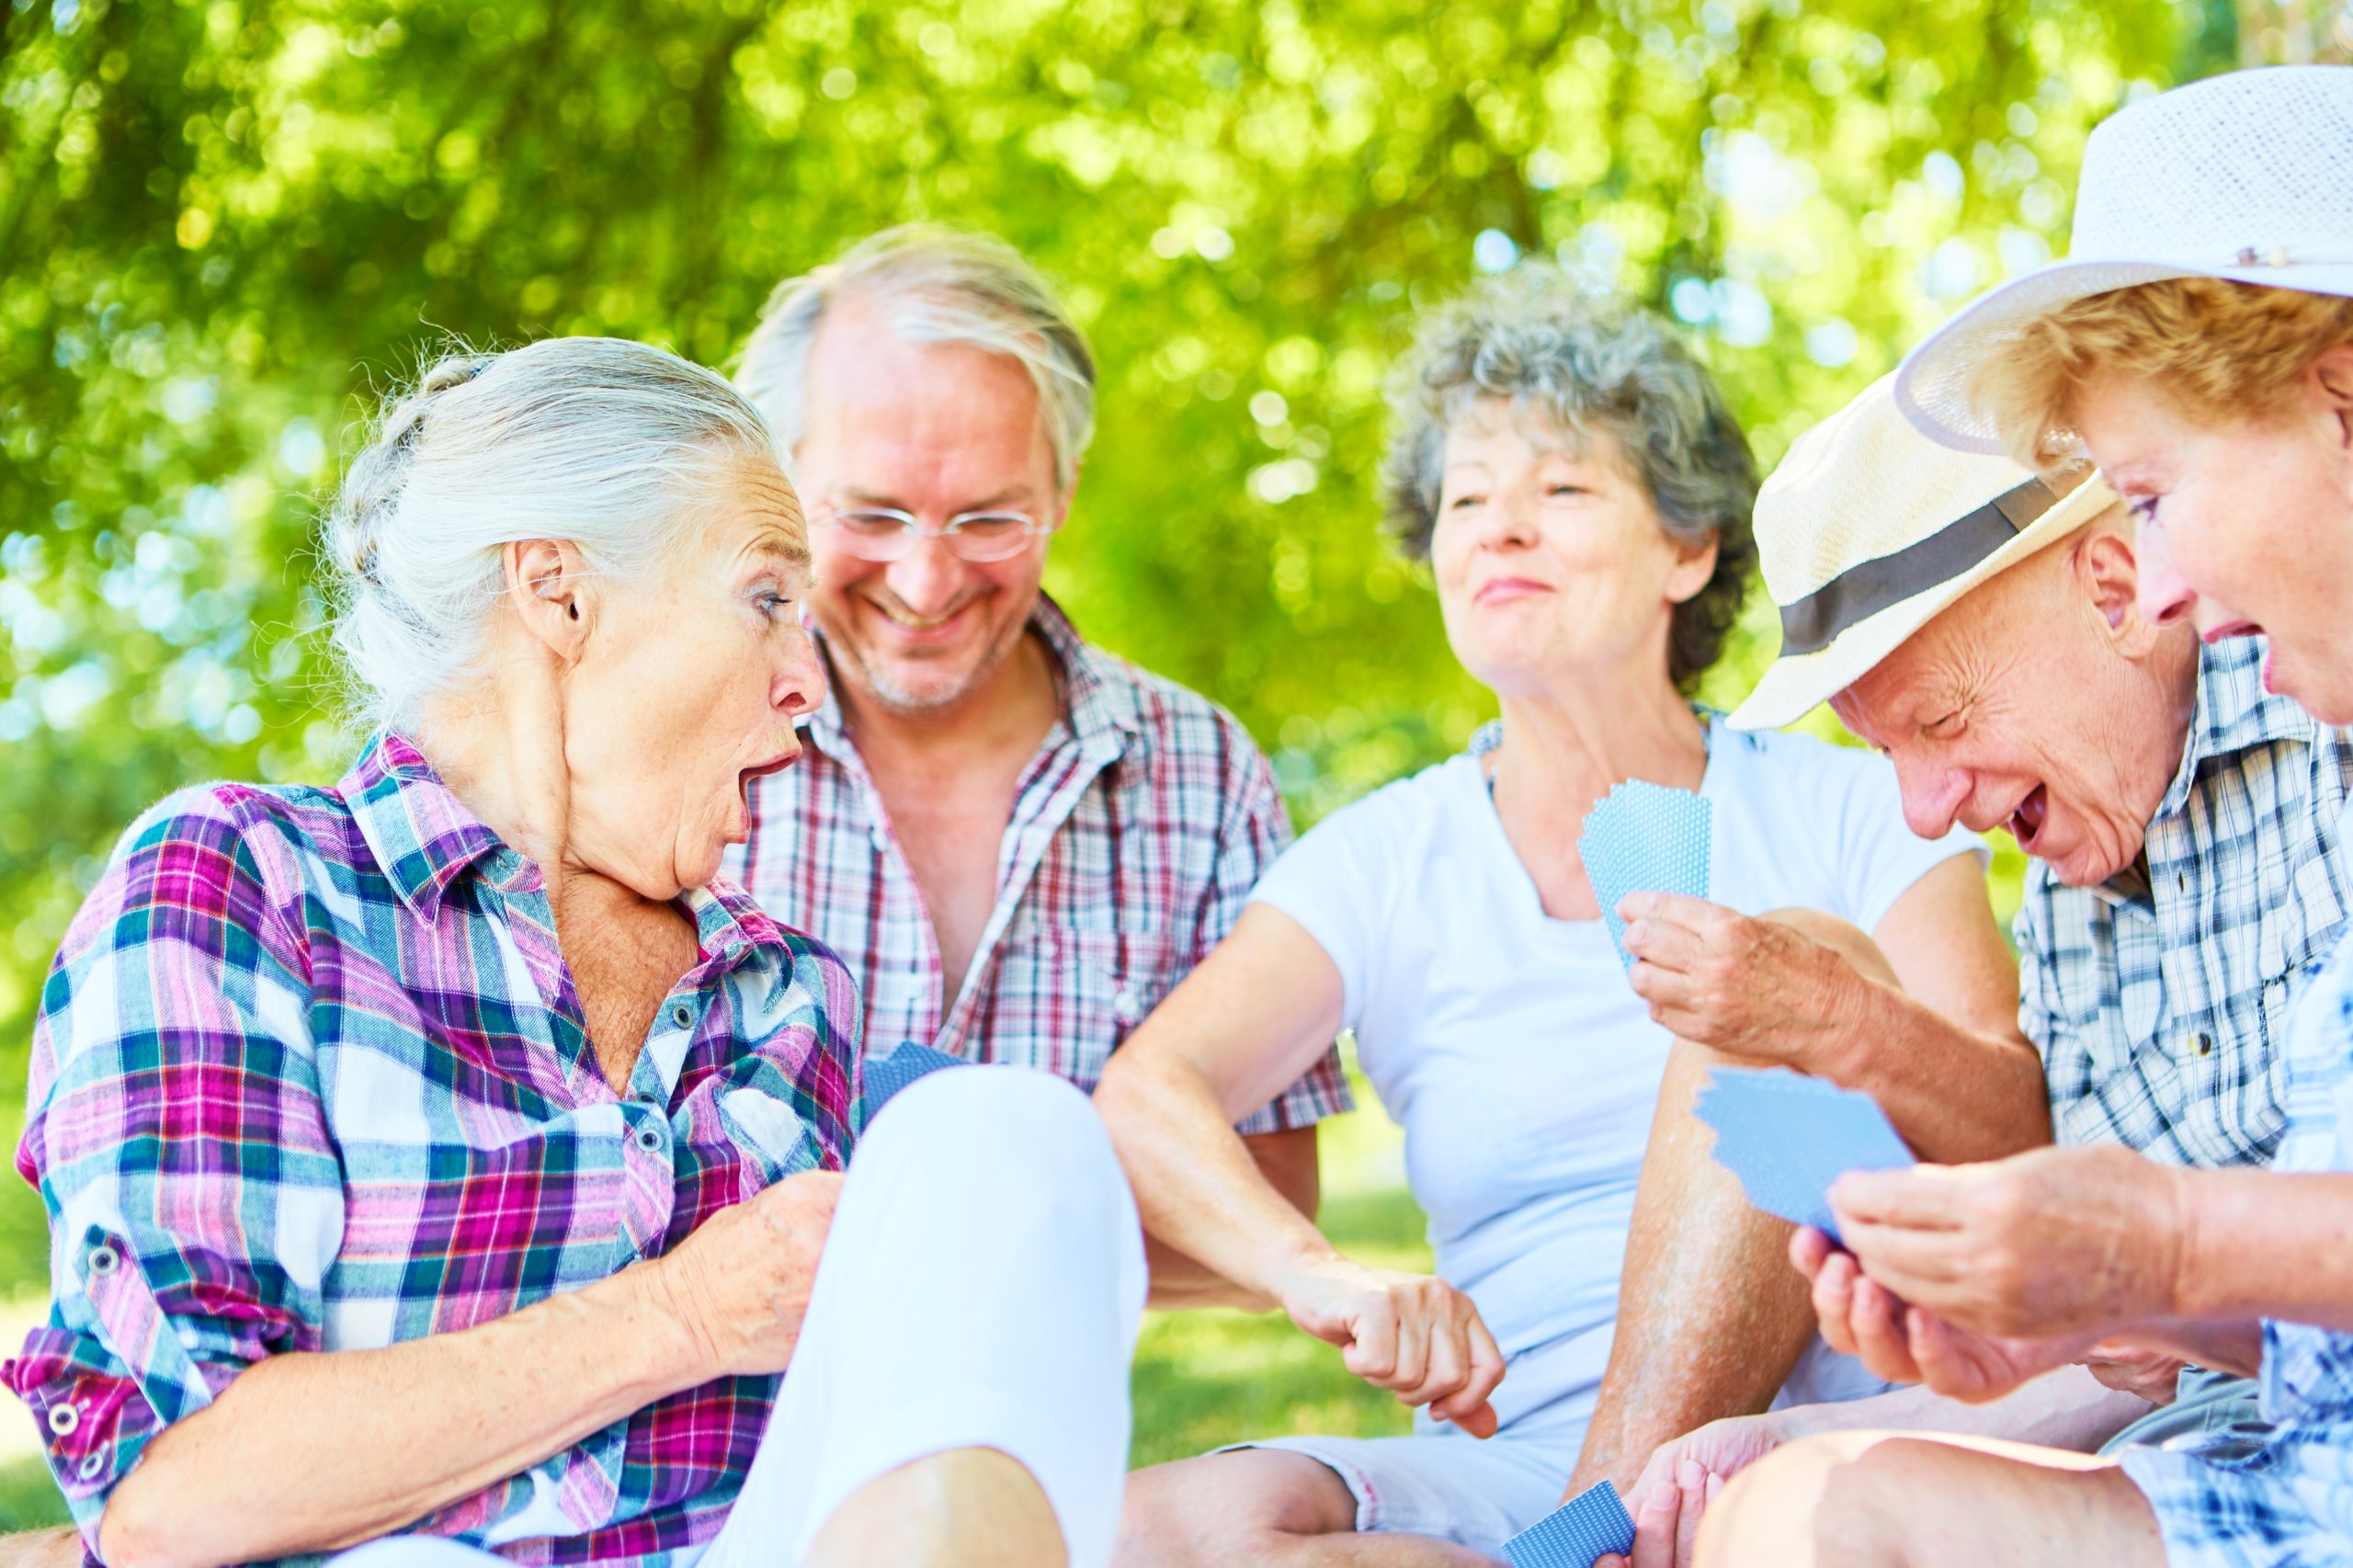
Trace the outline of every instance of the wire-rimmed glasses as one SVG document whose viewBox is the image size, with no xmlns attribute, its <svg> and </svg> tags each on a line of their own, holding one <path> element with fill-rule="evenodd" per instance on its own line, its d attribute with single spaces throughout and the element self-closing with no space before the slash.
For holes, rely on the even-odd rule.
<svg viewBox="0 0 2353 1568">
<path fill-rule="evenodd" d="M 1006 560 L 1025 551 L 1031 537 L 1054 531 L 1053 525 L 1040 522 L 1025 513 L 1008 510 L 986 510 L 957 514 L 938 529 L 926 528 L 912 513 L 894 507 L 824 508 L 813 514 L 812 522 L 835 531 L 850 552 L 869 561 L 890 562 L 906 557 L 920 538 L 941 538 L 960 559 L 977 563 Z"/>
</svg>

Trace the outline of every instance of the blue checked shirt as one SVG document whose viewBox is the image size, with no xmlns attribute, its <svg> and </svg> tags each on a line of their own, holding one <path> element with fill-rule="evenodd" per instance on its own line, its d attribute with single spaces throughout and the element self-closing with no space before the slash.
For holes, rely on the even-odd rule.
<svg viewBox="0 0 2353 1568">
<path fill-rule="evenodd" d="M 2313 720 L 2291 700 L 2262 692 L 2262 640 L 2234 639 L 2203 650 L 2189 736 L 2181 766 L 2148 829 L 2143 862 L 2109 882 L 2087 890 L 2061 886 L 2039 862 L 2030 871 L 2015 934 L 2021 955 L 2021 1028 L 2042 1052 L 2059 1142 L 2118 1142 L 2170 1163 L 2213 1166 L 2265 1163 L 2286 1128 L 2284 1038 L 2287 1017 L 2314 965 L 2331 950 L 2353 904 L 2353 872 L 2340 827 L 2353 775 L 2353 737 Z"/>
<path fill-rule="evenodd" d="M 2157 1512 L 2170 1568 L 2309 1568 L 2353 1561 L 2353 1335 L 2275 1320 L 2265 1323 L 2260 1386 L 2262 1414 L 2273 1426 L 2262 1448 L 2243 1458 L 2143 1447 L 2125 1449 L 2123 1466 Z M 2353 945 L 2340 944 L 2297 1009 L 2284 1053 L 2288 1122 L 2272 1168 L 2290 1172 L 2353 1171 Z"/>
</svg>

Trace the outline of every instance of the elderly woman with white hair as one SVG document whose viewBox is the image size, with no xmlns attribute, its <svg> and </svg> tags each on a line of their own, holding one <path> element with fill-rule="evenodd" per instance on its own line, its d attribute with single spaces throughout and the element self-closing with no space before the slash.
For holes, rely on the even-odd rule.
<svg viewBox="0 0 2353 1568">
<path fill-rule="evenodd" d="M 1111 1060 L 1097 1096 L 1155 1236 L 1284 1309 L 1303 1330 L 1345 1347 L 1348 1368 L 1423 1411 L 1413 1437 L 1277 1438 L 1142 1472 L 1131 1483 L 1120 1557 L 1127 1563 L 1481 1563 L 1552 1506 L 1577 1463 L 1619 1321 L 1620 1275 L 1653 1126 L 1685 1121 L 1688 1079 L 1665 1098 L 1678 965 L 1661 944 L 1628 975 L 1608 936 L 1578 850 L 1580 819 L 1619 782 L 1634 778 L 1699 793 L 1712 803 L 1712 898 L 1749 915 L 1794 909 L 1816 931 L 1845 923 L 1861 962 L 1994 1038 L 2012 1028 L 2016 983 L 1989 910 L 1974 837 L 1922 842 L 1904 829 L 1893 775 L 1879 758 L 1794 735 L 1740 735 L 1685 695 L 1718 655 L 1745 589 L 1756 478 L 1746 442 L 1706 373 L 1655 318 L 1597 300 L 1540 267 L 1487 283 L 1425 322 L 1398 398 L 1392 509 L 1408 551 L 1430 562 L 1450 644 L 1503 710 L 1463 754 L 1335 813 L 1275 865 L 1231 935 Z M 1344 1258 L 1256 1171 L 1231 1122 L 1307 1067 L 1347 1028 L 1382 1103 L 1405 1126 L 1408 1178 L 1429 1220 L 1438 1277 L 1405 1276 Z M 1948 1129 L 2039 1110 L 2040 1076 L 2023 1042 L 1988 1039 L 1985 1061 L 1886 1062 L 1827 1028 L 1877 1089 Z M 1854 1363 L 1807 1347 L 1802 1296 L 1780 1293 L 1771 1339 L 1739 1350 L 1804 1399 L 1878 1392 Z M 1667 1379 L 1714 1353 L 1688 1314 L 1624 1324 Z M 1749 1042 L 1800 1056 L 1794 1021 Z"/>
<path fill-rule="evenodd" d="M 23 1163 L 50 1209 L 53 1307 L 6 1374 L 41 1422 L 49 1460 L 91 1554 L 119 1568 L 305 1559 L 359 1543 L 371 1562 L 756 1563 L 1100 1563 L 1110 1551 L 1127 1433 L 1125 1376 L 1144 1285 L 1136 1217 L 1106 1137 L 1076 1089 L 1017 1067 L 941 1074 L 894 1100 L 862 1140 L 853 982 L 830 951 L 770 920 L 716 869 L 745 827 L 747 782 L 796 760 L 794 725 L 822 697 L 820 667 L 795 610 L 810 578 L 805 526 L 764 421 L 723 379 L 654 348 L 608 339 L 562 339 L 432 366 L 354 461 L 329 524 L 341 647 L 377 731 L 334 786 L 205 785 L 168 798 L 128 831 L 63 941 L 39 1009 Z"/>
</svg>

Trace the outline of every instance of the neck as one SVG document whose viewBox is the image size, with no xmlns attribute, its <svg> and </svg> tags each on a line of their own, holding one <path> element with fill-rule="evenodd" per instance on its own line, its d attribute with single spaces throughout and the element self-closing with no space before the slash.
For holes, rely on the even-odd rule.
<svg viewBox="0 0 2353 1568">
<path fill-rule="evenodd" d="M 878 755 L 926 757 L 944 767 L 955 767 L 962 759 L 1008 748 L 1033 749 L 1062 711 L 1062 698 L 1054 657 L 1037 631 L 1026 630 L 1014 645 L 975 686 L 948 704 L 912 710 L 882 702 L 858 682 L 841 679 L 837 668 L 832 688 L 842 706 L 843 723 L 870 764 Z"/>
<path fill-rule="evenodd" d="M 1504 737 L 1495 766 L 1498 795 L 1551 801 L 1552 812 L 1561 812 L 1563 802 L 1595 802 L 1618 783 L 1632 778 L 1685 789 L 1697 789 L 1706 764 L 1705 732 L 1679 693 L 1654 668 L 1641 675 L 1628 669 L 1578 674 L 1539 693 L 1508 693 L 1501 700 Z M 1588 807 L 1582 804 L 1567 819 L 1573 824 Z"/>
<path fill-rule="evenodd" d="M 553 897 L 559 879 L 570 869 L 570 796 L 562 702 L 552 670 L 529 660 L 512 663 L 472 690 L 442 699 L 424 714 L 415 739 L 446 786 L 494 833 L 539 866 Z"/>
</svg>

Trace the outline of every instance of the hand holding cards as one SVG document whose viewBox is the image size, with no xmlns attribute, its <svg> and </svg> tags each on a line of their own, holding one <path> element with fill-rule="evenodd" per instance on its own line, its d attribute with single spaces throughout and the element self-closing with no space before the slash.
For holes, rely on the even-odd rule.
<svg viewBox="0 0 2353 1568">
<path fill-rule="evenodd" d="M 1696 793 L 1634 779 L 1617 785 L 1585 819 L 1578 850 L 1607 928 L 1623 963 L 1630 970 L 1633 961 L 1624 948 L 1624 925 L 1618 915 L 1618 903 L 1633 892 L 1666 892 L 1705 899 L 1708 895 L 1711 809 L 1709 801 Z"/>
<path fill-rule="evenodd" d="M 1751 1202 L 1762 1210 L 1838 1235 L 1827 1196 L 1830 1186 L 1847 1171 L 1900 1169 L 1917 1163 L 1876 1102 L 1868 1095 L 1784 1069 L 1751 1069 L 1718 1066 L 1699 1096 L 1695 1113 L 1717 1132 L 1714 1158 L 1739 1177 Z"/>
</svg>

